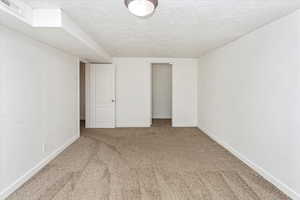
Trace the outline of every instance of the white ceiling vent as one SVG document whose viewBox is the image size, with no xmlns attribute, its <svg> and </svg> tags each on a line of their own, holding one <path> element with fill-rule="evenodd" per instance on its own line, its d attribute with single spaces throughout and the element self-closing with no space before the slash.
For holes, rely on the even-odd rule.
<svg viewBox="0 0 300 200">
<path fill-rule="evenodd" d="M 14 2 L 11 1 L 13 0 L 0 0 L 0 4 L 2 4 L 15 13 L 15 14 L 22 15 L 22 9 Z"/>
</svg>

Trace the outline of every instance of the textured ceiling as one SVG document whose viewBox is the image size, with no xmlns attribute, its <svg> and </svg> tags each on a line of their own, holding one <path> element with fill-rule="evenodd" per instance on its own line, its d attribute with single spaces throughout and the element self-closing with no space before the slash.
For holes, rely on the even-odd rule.
<svg viewBox="0 0 300 200">
<path fill-rule="evenodd" d="M 159 5 L 157 11 L 151 18 L 145 19 L 140 19 L 130 14 L 124 5 L 124 0 L 23 0 L 35 8 L 61 8 L 105 49 L 113 56 L 154 57 L 198 57 L 203 53 L 229 42 L 263 25 L 279 18 L 292 12 L 300 7 L 300 0 L 159 0 Z"/>
</svg>

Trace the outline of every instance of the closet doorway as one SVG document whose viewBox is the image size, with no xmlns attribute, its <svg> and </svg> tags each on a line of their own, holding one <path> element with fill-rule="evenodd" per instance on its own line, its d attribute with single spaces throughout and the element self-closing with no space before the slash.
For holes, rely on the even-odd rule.
<svg viewBox="0 0 300 200">
<path fill-rule="evenodd" d="M 172 65 L 168 63 L 157 63 L 152 65 L 152 120 L 152 127 L 171 127 L 172 125 Z"/>
</svg>

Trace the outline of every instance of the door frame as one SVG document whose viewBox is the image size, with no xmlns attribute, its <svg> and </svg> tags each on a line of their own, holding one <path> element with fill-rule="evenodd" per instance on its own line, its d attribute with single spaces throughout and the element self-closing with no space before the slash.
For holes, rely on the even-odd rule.
<svg viewBox="0 0 300 200">
<path fill-rule="evenodd" d="M 75 118 L 75 123 L 78 135 L 80 136 L 80 125 L 81 121 L 80 104 L 81 104 L 80 97 L 81 90 L 80 89 L 80 83 L 81 79 L 80 76 L 81 70 L 80 72 L 81 63 L 83 63 L 85 64 L 85 68 L 89 63 L 88 62 L 82 59 L 78 58 L 77 62 L 76 73 L 76 78 L 75 76 L 76 84 L 76 89 L 75 106 L 74 112 Z M 85 99 L 86 97 L 86 92 L 85 94 Z M 87 116 L 86 114 L 85 117 Z"/>
<path fill-rule="evenodd" d="M 158 64 L 163 64 L 170 65 L 171 71 L 171 125 L 173 128 L 173 124 L 174 112 L 173 113 L 174 107 L 173 103 L 174 97 L 173 78 L 173 65 L 175 64 L 168 62 L 151 62 L 150 65 L 150 127 L 152 126 L 153 122 L 153 81 L 153 65 Z"/>
<path fill-rule="evenodd" d="M 90 63 L 86 63 L 85 70 L 85 128 L 91 128 L 92 126 L 90 118 L 91 113 L 90 104 L 90 91 L 91 93 L 90 86 L 91 73 L 90 70 L 91 65 Z"/>
</svg>

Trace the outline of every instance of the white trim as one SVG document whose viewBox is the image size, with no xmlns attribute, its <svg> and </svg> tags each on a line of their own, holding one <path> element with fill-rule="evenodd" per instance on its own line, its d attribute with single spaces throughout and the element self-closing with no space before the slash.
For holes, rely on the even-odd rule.
<svg viewBox="0 0 300 200">
<path fill-rule="evenodd" d="M 196 123 L 188 122 L 180 122 L 172 121 L 172 127 L 197 127 Z"/>
<path fill-rule="evenodd" d="M 94 128 L 96 128 L 101 127 L 99 128 L 111 129 L 116 127 L 114 125 L 112 128 L 112 124 L 111 121 L 105 122 L 107 121 L 96 121 L 95 123 L 95 127 L 91 127 Z"/>
<path fill-rule="evenodd" d="M 205 129 L 199 127 L 197 128 L 207 135 L 213 140 L 226 149 L 243 162 L 251 168 L 268 181 L 274 185 L 283 192 L 294 200 L 300 200 L 300 194 L 299 194 L 284 183 L 279 180 L 267 171 L 250 160 L 245 156 L 236 150 L 231 146 L 227 143 L 223 141 L 216 136 L 210 133 Z"/>
<path fill-rule="evenodd" d="M 172 119 L 172 116 L 168 114 L 162 114 L 158 113 L 158 114 L 153 113 L 153 115 L 152 119 Z"/>
<path fill-rule="evenodd" d="M 86 64 L 85 69 L 85 128 L 91 128 L 91 124 L 90 107 L 91 102 L 90 101 L 90 70 L 90 64 Z"/>
<path fill-rule="evenodd" d="M 95 84 L 96 86 L 96 69 L 94 64 L 91 64 L 90 67 L 90 100 L 90 106 L 89 104 L 90 110 L 90 128 L 95 128 L 96 126 L 96 93 Z"/>
<path fill-rule="evenodd" d="M 174 117 L 174 89 L 173 85 L 174 81 L 174 72 L 173 74 L 174 67 L 174 63 L 171 63 L 171 60 L 170 60 L 166 62 L 160 62 L 160 59 L 156 60 L 159 62 L 155 62 L 155 58 L 154 60 L 149 61 L 150 71 L 150 108 L 149 112 L 150 118 L 150 125 L 151 127 L 153 123 L 153 119 L 173 119 Z M 153 113 L 153 65 L 155 65 L 156 64 L 163 64 L 170 65 L 171 69 L 171 115 L 167 114 L 161 114 Z"/>
<path fill-rule="evenodd" d="M 28 171 L 22 176 L 18 179 L 12 184 L 2 191 L 1 191 L 0 195 L 0 199 L 3 200 L 13 193 L 15 191 L 31 178 L 43 168 L 58 155 L 64 151 L 64 150 L 78 139 L 79 139 L 79 135 L 76 135 L 67 142 L 40 162 L 34 167 Z"/>
<path fill-rule="evenodd" d="M 153 81 L 152 83 L 153 79 L 152 81 L 153 75 L 153 64 L 151 63 L 150 62 L 149 69 L 150 73 L 149 71 L 150 78 L 149 79 L 150 83 L 149 87 L 150 85 L 149 95 L 150 99 L 149 112 L 148 110 L 149 114 L 148 112 L 149 116 L 149 119 L 151 124 L 150 126 L 154 125 L 153 124 L 153 112 L 152 114 L 153 110 Z"/>
<path fill-rule="evenodd" d="M 151 127 L 151 123 L 149 122 L 117 122 L 116 127 L 119 128 L 127 128 L 140 127 L 144 127 L 146 128 Z"/>
<path fill-rule="evenodd" d="M 77 63 L 78 61 L 78 64 L 76 68 L 76 74 L 75 72 L 76 77 L 75 78 L 76 82 L 75 95 L 75 100 L 74 104 L 75 108 L 74 107 L 75 113 L 75 124 L 77 136 L 80 137 L 80 122 L 81 118 L 80 113 L 80 81 L 80 63 L 81 61 L 78 57 Z"/>
</svg>

